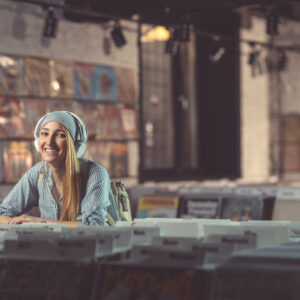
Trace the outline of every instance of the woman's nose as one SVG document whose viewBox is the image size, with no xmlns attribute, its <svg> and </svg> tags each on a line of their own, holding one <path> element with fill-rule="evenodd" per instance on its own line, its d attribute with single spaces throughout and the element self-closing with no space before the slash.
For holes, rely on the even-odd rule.
<svg viewBox="0 0 300 300">
<path fill-rule="evenodd" d="M 50 146 L 51 145 L 55 144 L 55 135 L 53 134 L 49 134 L 47 137 L 47 142 Z"/>
</svg>

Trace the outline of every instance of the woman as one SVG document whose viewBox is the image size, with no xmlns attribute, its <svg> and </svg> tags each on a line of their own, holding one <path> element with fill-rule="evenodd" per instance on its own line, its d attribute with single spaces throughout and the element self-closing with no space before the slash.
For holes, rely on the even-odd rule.
<svg viewBox="0 0 300 300">
<path fill-rule="evenodd" d="M 0 224 L 19 224 L 27 222 L 46 222 L 64 224 L 69 226 L 88 225 L 107 225 L 107 210 L 114 220 L 118 219 L 116 207 L 110 185 L 110 178 L 105 168 L 89 159 L 81 158 L 84 153 L 87 139 L 87 130 L 81 119 L 73 113 L 65 111 L 54 111 L 42 117 L 37 124 L 34 133 L 36 150 L 41 153 L 42 160 L 26 172 L 0 205 Z M 41 218 L 28 215 L 32 208 L 39 206 Z"/>
</svg>

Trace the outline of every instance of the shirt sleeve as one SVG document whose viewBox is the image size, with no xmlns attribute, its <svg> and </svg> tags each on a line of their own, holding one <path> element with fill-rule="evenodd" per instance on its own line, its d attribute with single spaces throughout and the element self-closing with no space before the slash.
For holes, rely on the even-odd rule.
<svg viewBox="0 0 300 300">
<path fill-rule="evenodd" d="M 4 215 L 8 216 L 13 217 L 26 213 L 33 207 L 38 205 L 38 198 L 39 198 L 38 194 L 37 183 L 39 175 L 40 168 L 39 164 L 37 164 L 27 171 L 17 183 L 9 193 L 0 204 L 0 215 Z"/>
<path fill-rule="evenodd" d="M 88 177 L 86 183 L 86 192 L 82 200 L 81 205 L 80 213 L 76 219 L 76 221 L 81 221 L 83 225 L 107 225 L 107 217 L 106 219 L 107 210 L 110 204 L 109 198 L 110 188 L 110 179 L 108 174 L 105 168 L 98 164 L 94 163 L 90 167 L 87 175 Z"/>
</svg>

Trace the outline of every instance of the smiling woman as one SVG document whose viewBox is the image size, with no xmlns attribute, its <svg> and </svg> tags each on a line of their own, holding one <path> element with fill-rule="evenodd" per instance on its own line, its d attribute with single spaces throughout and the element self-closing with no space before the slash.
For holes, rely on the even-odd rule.
<svg viewBox="0 0 300 300">
<path fill-rule="evenodd" d="M 42 160 L 30 169 L 26 173 L 15 186 L 0 205 L 0 224 L 19 224 L 27 222 L 46 222 L 66 224 L 70 226 L 77 226 L 81 224 L 90 225 L 108 225 L 106 216 L 108 211 L 115 221 L 119 218 L 110 185 L 110 178 L 105 168 L 92 160 L 80 157 L 84 154 L 88 134 L 85 126 L 81 119 L 73 113 L 65 111 L 54 111 L 42 117 L 36 126 L 34 134 L 36 150 L 41 153 Z M 37 206 L 40 210 L 41 217 L 34 217 L 29 214 L 32 208 Z"/>
</svg>

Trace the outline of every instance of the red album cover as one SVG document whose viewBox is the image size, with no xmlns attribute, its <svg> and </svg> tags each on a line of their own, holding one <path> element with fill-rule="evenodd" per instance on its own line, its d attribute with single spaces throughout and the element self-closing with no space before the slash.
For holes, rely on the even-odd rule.
<svg viewBox="0 0 300 300">
<path fill-rule="evenodd" d="M 27 141 L 3 141 L 3 156 L 4 166 L 5 178 L 5 182 L 10 183 L 14 183 L 18 181 L 25 173 L 28 169 L 32 167 L 33 159 L 31 149 L 31 143 Z"/>
<path fill-rule="evenodd" d="M 22 100 L 24 104 L 24 110 L 26 118 L 25 125 L 25 133 L 24 137 L 29 138 L 33 138 L 34 130 L 37 123 L 44 114 L 45 116 L 46 110 L 46 101 L 41 99 L 22 99 Z"/>
<path fill-rule="evenodd" d="M 40 58 L 27 57 L 25 60 L 24 86 L 25 95 L 32 96 L 37 96 L 44 97 L 50 95 L 50 77 L 49 60 Z"/>
<path fill-rule="evenodd" d="M 25 129 L 26 115 L 24 109 L 24 102 L 17 98 L 7 97 L 0 97 L 0 138 L 21 137 L 25 136 Z"/>
<path fill-rule="evenodd" d="M 114 105 L 106 105 L 100 104 L 97 106 L 98 110 L 98 116 L 99 130 L 97 133 L 96 139 L 116 139 L 120 138 L 119 118 L 118 113 L 118 108 Z"/>
<path fill-rule="evenodd" d="M 136 104 L 138 100 L 137 79 L 138 81 L 137 72 L 133 69 L 121 67 L 115 67 L 115 69 L 117 80 L 117 95 L 118 101 L 123 103 L 130 104 Z"/>
<path fill-rule="evenodd" d="M 86 127 L 88 131 L 88 136 L 89 140 L 95 140 L 97 136 L 99 136 L 102 124 L 101 120 L 99 119 L 98 110 L 98 106 L 96 103 L 76 102 L 75 102 L 73 106 L 74 111 L 82 120 L 86 126 Z"/>
<path fill-rule="evenodd" d="M 110 150 L 110 167 L 111 174 L 110 172 L 111 177 L 116 178 L 124 177 L 128 176 L 128 147 L 126 143 L 111 143 Z"/>
<path fill-rule="evenodd" d="M 102 165 L 108 172 L 111 176 L 110 163 L 110 143 L 103 142 L 97 141 L 88 141 L 86 146 L 86 150 L 84 156 L 85 158 L 89 158 L 98 163 Z"/>
</svg>

